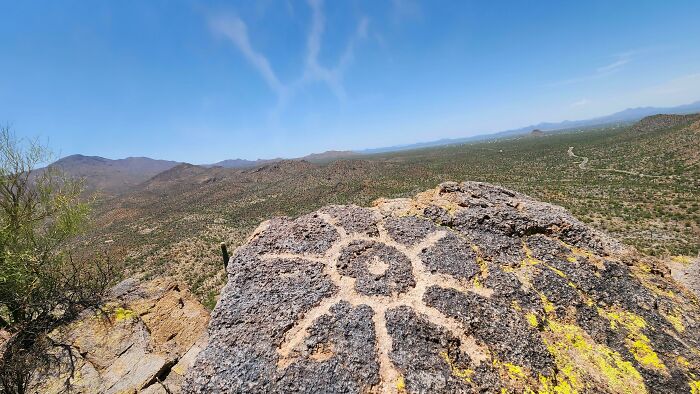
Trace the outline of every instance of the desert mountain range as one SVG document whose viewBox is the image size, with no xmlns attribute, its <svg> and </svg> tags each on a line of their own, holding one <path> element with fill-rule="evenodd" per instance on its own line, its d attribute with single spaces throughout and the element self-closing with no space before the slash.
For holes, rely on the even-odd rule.
<svg viewBox="0 0 700 394">
<path fill-rule="evenodd" d="M 470 137 L 454 139 L 443 139 L 421 143 L 352 151 L 345 151 L 332 150 L 320 153 L 314 153 L 298 158 L 286 159 L 280 158 L 251 160 L 241 159 L 229 159 L 210 164 L 202 164 L 201 167 L 220 167 L 236 169 L 254 168 L 286 160 L 301 160 L 317 163 L 322 163 L 339 159 L 360 158 L 364 155 L 376 153 L 384 153 L 481 141 L 492 139 L 512 138 L 529 135 L 540 135 L 562 131 L 572 131 L 618 124 L 627 124 L 655 114 L 686 114 L 700 111 L 700 101 L 690 104 L 669 108 L 649 107 L 632 108 L 609 115 L 580 121 L 547 122 L 516 129 L 490 134 L 482 134 Z M 131 157 L 116 160 L 95 156 L 85 156 L 78 154 L 65 157 L 51 164 L 61 168 L 69 175 L 85 178 L 88 191 L 100 191 L 108 195 L 120 194 L 160 173 L 183 163 L 174 161 L 153 159 L 146 157 Z"/>
</svg>

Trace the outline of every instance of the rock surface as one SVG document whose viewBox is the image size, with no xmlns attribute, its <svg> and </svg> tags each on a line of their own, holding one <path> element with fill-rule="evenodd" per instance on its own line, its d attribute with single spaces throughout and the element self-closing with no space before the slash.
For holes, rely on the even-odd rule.
<svg viewBox="0 0 700 394">
<path fill-rule="evenodd" d="M 183 378 L 197 353 L 203 348 L 206 342 L 205 332 L 209 317 L 208 311 L 185 289 L 178 283 L 166 278 L 141 283 L 134 279 L 127 279 L 113 288 L 109 303 L 103 308 L 103 312 L 88 310 L 77 321 L 50 334 L 57 342 L 69 344 L 73 351 L 75 370 L 72 380 L 71 392 L 82 393 L 179 393 Z M 64 356 L 64 363 L 58 368 L 38 375 L 39 384 L 37 391 L 43 393 L 61 393 L 65 391 L 64 382 L 70 374 L 69 361 Z"/>
<path fill-rule="evenodd" d="M 228 282 L 212 315 L 208 344 L 187 374 L 183 390 L 188 393 L 271 392 L 410 392 L 673 393 L 697 393 L 700 388 L 700 309 L 697 298 L 673 280 L 664 265 L 625 247 L 606 236 L 591 229 L 560 208 L 493 185 L 467 182 L 447 183 L 409 199 L 379 200 L 373 208 L 334 205 L 294 220 L 279 218 L 263 223 L 229 261 Z"/>
<path fill-rule="evenodd" d="M 697 257 L 693 258 L 689 256 L 675 256 L 669 261 L 667 263 L 671 271 L 673 278 L 684 285 L 698 297 L 700 297 L 700 252 Z"/>
</svg>

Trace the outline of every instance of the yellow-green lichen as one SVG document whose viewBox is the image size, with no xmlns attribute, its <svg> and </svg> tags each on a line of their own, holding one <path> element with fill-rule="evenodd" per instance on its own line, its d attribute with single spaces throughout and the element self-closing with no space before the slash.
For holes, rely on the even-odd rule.
<svg viewBox="0 0 700 394">
<path fill-rule="evenodd" d="M 677 296 L 672 289 L 667 288 L 668 284 L 666 283 L 659 283 L 656 275 L 651 274 L 647 274 L 643 272 L 634 272 L 636 277 L 644 287 L 656 295 L 657 297 L 661 297 L 670 299 L 675 300 Z"/>
<path fill-rule="evenodd" d="M 476 259 L 477 263 L 479 266 L 481 276 L 485 278 L 486 277 L 488 276 L 488 264 L 486 260 L 482 257 L 481 256 L 481 252 L 478 246 L 473 244 L 470 246 L 476 255 Z"/>
<path fill-rule="evenodd" d="M 700 394 L 700 380 L 693 380 L 689 382 L 690 390 L 691 390 L 691 394 Z"/>
<path fill-rule="evenodd" d="M 526 376 L 523 370 L 520 366 L 510 363 L 503 363 L 503 365 L 506 369 L 509 375 L 513 377 L 520 378 L 525 378 Z"/>
<path fill-rule="evenodd" d="M 117 307 L 114 312 L 114 317 L 116 322 L 120 321 L 133 319 L 137 317 L 137 315 L 134 311 L 120 307 Z"/>
<path fill-rule="evenodd" d="M 678 356 L 676 359 L 678 365 L 686 369 L 687 369 L 690 367 L 690 363 L 686 358 L 682 356 Z"/>
<path fill-rule="evenodd" d="M 645 280 L 641 280 L 640 283 L 646 288 L 651 291 L 658 296 L 667 298 L 672 299 L 676 299 L 676 294 L 671 290 L 663 289 L 659 286 L 655 284 Z"/>
<path fill-rule="evenodd" d="M 604 345 L 595 342 L 579 327 L 575 325 L 564 324 L 549 320 L 548 325 L 549 332 L 543 337 L 549 351 L 554 356 L 560 375 L 556 381 L 566 381 L 568 386 L 559 382 L 559 392 L 581 392 L 595 390 L 597 384 L 617 393 L 646 393 L 646 388 L 642 377 L 632 364 L 622 358 L 620 354 Z M 550 389 L 550 392 L 557 392 L 543 384 L 543 389 Z"/>
<path fill-rule="evenodd" d="M 677 255 L 679 256 L 674 256 L 670 259 L 674 262 L 679 263 L 684 265 L 688 265 L 691 263 L 692 259 L 693 258 L 689 256 Z"/>
<path fill-rule="evenodd" d="M 633 313 L 616 308 L 611 308 L 607 310 L 602 308 L 598 308 L 599 314 L 607 318 L 610 322 L 611 328 L 616 329 L 623 326 L 628 332 L 626 339 L 627 347 L 635 358 L 643 367 L 660 371 L 665 371 L 666 367 L 652 348 L 650 339 L 641 331 L 647 327 L 646 321 L 641 317 Z"/>
<path fill-rule="evenodd" d="M 679 309 L 675 308 L 668 314 L 663 314 L 664 317 L 668 322 L 672 324 L 674 328 L 677 332 L 681 333 L 685 331 L 685 326 L 683 322 L 683 317 Z"/>
<path fill-rule="evenodd" d="M 577 394 L 578 392 L 568 380 L 561 379 L 554 383 L 552 378 L 541 375 L 539 377 L 540 387 L 537 393 L 540 394 Z M 565 376 L 567 374 L 564 372 Z"/>
<path fill-rule="evenodd" d="M 578 392 L 573 385 L 577 381 L 575 376 L 570 376 L 572 373 L 572 369 L 567 367 L 559 371 L 557 379 L 538 374 L 538 380 L 529 379 L 529 376 L 523 368 L 515 364 L 494 360 L 494 366 L 501 369 L 506 375 L 509 381 L 516 384 L 516 387 L 521 387 L 514 392 L 522 392 L 526 394 L 574 394 Z M 505 393 L 509 391 L 504 387 L 501 392 Z"/>
<path fill-rule="evenodd" d="M 546 267 L 551 270 L 559 276 L 565 278 L 567 278 L 567 275 L 562 271 L 548 264 L 547 263 Z"/>
<path fill-rule="evenodd" d="M 532 387 L 537 385 L 537 381 L 531 376 L 530 371 L 518 365 L 509 362 L 505 362 L 494 358 L 492 362 L 493 367 L 498 371 L 503 385 L 504 385 L 507 392 L 528 393 L 534 394 Z"/>
<path fill-rule="evenodd" d="M 629 338 L 627 339 L 630 351 L 638 362 L 644 367 L 657 370 L 666 370 L 665 366 L 656 353 L 651 349 L 649 338 L 642 334 L 641 334 L 635 339 Z"/>
<path fill-rule="evenodd" d="M 476 255 L 476 260 L 479 267 L 479 272 L 473 277 L 472 281 L 474 288 L 482 288 L 484 287 L 481 282 L 481 278 L 487 278 L 489 273 L 488 270 L 488 263 L 481 257 L 481 253 L 477 245 L 472 244 L 471 247 Z"/>
<path fill-rule="evenodd" d="M 610 327 L 614 329 L 618 328 L 618 326 L 622 326 L 629 330 L 630 332 L 637 333 L 642 329 L 644 329 L 647 325 L 645 320 L 639 316 L 633 313 L 616 308 L 609 308 L 608 310 L 601 308 L 597 308 L 600 315 L 606 318 L 610 321 Z"/>
<path fill-rule="evenodd" d="M 531 313 L 526 314 L 526 318 L 531 327 L 537 327 L 539 323 L 538 324 L 538 320 L 535 314 Z"/>
<path fill-rule="evenodd" d="M 541 303 L 542 301 L 544 311 L 548 314 L 550 314 L 554 312 L 555 308 L 554 304 L 548 300 L 548 299 L 545 295 L 540 293 Z"/>
<path fill-rule="evenodd" d="M 395 385 L 398 392 L 405 392 L 406 387 L 404 378 L 402 377 L 404 376 L 399 376 L 396 380 Z"/>
<path fill-rule="evenodd" d="M 453 360 L 451 360 L 447 352 L 441 352 L 440 355 L 450 368 L 452 375 L 461 379 L 469 383 L 473 383 L 470 377 L 473 375 L 474 371 L 468 368 L 460 368 L 456 366 Z"/>
<path fill-rule="evenodd" d="M 522 244 L 522 248 L 526 256 L 521 262 L 521 268 L 529 266 L 534 266 L 540 263 L 541 263 L 541 261 L 535 258 L 532 253 L 531 249 L 530 249 L 525 241 L 523 241 Z"/>
<path fill-rule="evenodd" d="M 604 261 L 591 252 L 581 248 L 576 247 L 567 243 L 563 241 L 559 240 L 560 243 L 566 248 L 570 250 L 571 254 L 567 259 L 569 262 L 573 262 L 577 261 L 577 257 L 581 257 L 585 259 L 600 269 L 605 269 Z M 597 271 L 595 274 L 600 275 Z"/>
</svg>

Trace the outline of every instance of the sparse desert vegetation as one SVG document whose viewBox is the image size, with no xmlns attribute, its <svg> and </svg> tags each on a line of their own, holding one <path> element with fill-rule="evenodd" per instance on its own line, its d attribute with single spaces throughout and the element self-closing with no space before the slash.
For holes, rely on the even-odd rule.
<svg viewBox="0 0 700 394">
<path fill-rule="evenodd" d="M 675 393 L 700 394 L 700 42 L 700 1 L 639 2 L 337 1 L 79 1 L 75 4 L 31 0 L 3 2 L 0 74 L 0 394 L 348 393 Z"/>
<path fill-rule="evenodd" d="M 277 216 L 298 216 L 329 204 L 349 204 L 368 205 L 378 198 L 406 197 L 449 180 L 473 180 L 500 184 L 541 200 L 564 206 L 579 218 L 650 255 L 658 256 L 695 255 L 700 248 L 700 173 L 699 158 L 700 124 L 696 117 L 648 118 L 636 126 L 604 128 L 580 131 L 571 130 L 535 138 L 530 137 L 365 156 L 361 158 L 319 163 L 286 161 L 246 170 L 181 165 L 159 175 L 122 196 L 102 202 L 95 214 L 94 232 L 86 242 L 106 248 L 125 263 L 125 274 L 143 273 L 147 276 L 172 275 L 188 282 L 193 291 L 211 307 L 216 294 L 225 280 L 218 244 L 224 240 L 232 250 L 262 221 Z M 570 146 L 578 156 L 590 158 L 586 169 L 579 168 L 580 159 L 567 155 Z"/>
</svg>

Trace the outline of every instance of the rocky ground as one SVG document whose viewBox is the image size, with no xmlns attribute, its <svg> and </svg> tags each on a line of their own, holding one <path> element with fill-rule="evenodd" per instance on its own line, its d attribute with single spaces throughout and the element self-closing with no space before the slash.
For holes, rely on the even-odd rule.
<svg viewBox="0 0 700 394">
<path fill-rule="evenodd" d="M 671 271 L 656 259 L 641 255 L 579 221 L 563 209 L 487 183 L 446 183 L 411 198 L 377 201 L 374 207 L 330 206 L 294 220 L 281 218 L 265 221 L 232 257 L 228 266 L 228 281 L 212 314 L 208 343 L 186 375 L 184 393 L 233 392 L 397 392 L 696 393 L 700 390 L 700 306 L 697 298 L 671 278 Z"/>
<path fill-rule="evenodd" d="M 64 364 L 49 371 L 40 372 L 36 377 L 36 393 L 64 393 L 66 379 L 72 375 L 70 393 L 131 393 L 164 394 L 179 393 L 183 377 L 197 354 L 206 343 L 206 328 L 209 318 L 208 311 L 181 285 L 169 279 L 159 279 L 148 282 L 140 282 L 134 279 L 127 279 L 115 287 L 109 301 L 101 311 L 88 310 L 77 321 L 50 334 L 56 342 L 69 345 L 72 349 L 74 369 L 67 357 L 63 357 Z"/>
<path fill-rule="evenodd" d="M 672 272 L 672 275 L 674 279 L 683 284 L 698 297 L 700 297 L 700 254 L 695 258 L 683 256 L 676 257 L 667 262 Z"/>
</svg>

